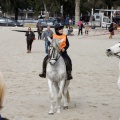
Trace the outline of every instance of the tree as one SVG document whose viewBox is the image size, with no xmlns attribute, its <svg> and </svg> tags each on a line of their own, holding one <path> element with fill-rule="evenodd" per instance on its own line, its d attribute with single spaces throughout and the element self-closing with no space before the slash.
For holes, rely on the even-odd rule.
<svg viewBox="0 0 120 120">
<path fill-rule="evenodd" d="M 87 15 L 91 13 L 92 8 L 94 9 L 92 10 L 98 9 L 105 8 L 105 5 L 103 1 L 101 0 L 81 0 L 81 4 L 80 8 L 82 13 L 85 15 Z"/>
<path fill-rule="evenodd" d="M 14 13 L 15 15 L 15 20 L 19 19 L 18 18 L 18 12 L 19 12 L 18 8 L 20 8 L 26 6 L 26 2 L 23 0 L 0 0 L 1 4 L 1 6 L 3 10 L 4 11 L 8 13 Z"/>
<path fill-rule="evenodd" d="M 52 1 L 48 0 L 42 0 L 43 6 L 44 6 L 44 10 L 46 15 L 46 20 L 48 17 L 48 13 L 46 12 L 50 12 L 51 14 L 52 15 L 53 15 L 59 11 L 60 12 L 59 8 L 60 10 L 60 2 L 57 0 L 50 0 Z"/>
<path fill-rule="evenodd" d="M 76 26 L 74 27 L 77 27 L 76 23 L 79 21 L 80 17 L 80 0 L 75 0 L 75 24 Z"/>
<path fill-rule="evenodd" d="M 1 6 L 3 11 L 9 13 L 15 13 L 15 18 L 17 21 L 18 15 L 18 8 L 22 9 L 26 9 L 32 7 L 34 10 L 35 16 L 38 16 L 40 11 L 42 10 L 46 11 L 46 15 L 48 10 L 50 12 L 52 16 L 57 13 L 58 14 L 60 15 L 60 8 L 63 4 L 63 12 L 64 16 L 74 16 L 75 14 L 75 21 L 77 22 L 79 19 L 80 11 L 84 14 L 88 14 L 88 12 L 90 13 L 92 8 L 94 8 L 94 11 L 97 8 L 102 9 L 100 8 L 105 8 L 111 9 L 112 7 L 117 8 L 117 6 L 120 6 L 120 0 L 0 0 L 0 6 Z"/>
</svg>

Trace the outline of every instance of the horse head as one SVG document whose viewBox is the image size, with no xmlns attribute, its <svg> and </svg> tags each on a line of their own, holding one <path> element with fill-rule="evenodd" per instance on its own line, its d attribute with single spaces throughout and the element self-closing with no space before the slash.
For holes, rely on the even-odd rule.
<svg viewBox="0 0 120 120">
<path fill-rule="evenodd" d="M 106 52 L 107 56 L 111 56 L 116 55 L 117 57 L 120 52 L 120 43 L 119 43 L 117 44 L 116 44 L 113 46 L 107 49 L 106 48 Z"/>
<path fill-rule="evenodd" d="M 64 40 L 59 40 L 55 38 L 56 39 L 51 39 L 49 36 L 48 39 L 50 43 L 49 51 L 48 54 L 49 58 L 49 62 L 52 66 L 53 65 L 56 63 L 60 56 L 60 43 Z"/>
</svg>

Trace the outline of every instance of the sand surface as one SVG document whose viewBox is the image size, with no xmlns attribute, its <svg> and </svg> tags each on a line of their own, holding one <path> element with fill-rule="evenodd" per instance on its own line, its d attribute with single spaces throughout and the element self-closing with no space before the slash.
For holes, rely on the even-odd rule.
<svg viewBox="0 0 120 120">
<path fill-rule="evenodd" d="M 38 75 L 42 69 L 42 63 L 45 53 L 44 41 L 40 40 L 35 40 L 32 49 L 32 53 L 28 54 L 26 48 L 26 40 L 24 32 L 17 32 L 12 30 L 20 28 L 5 28 L 1 27 L 0 30 L 0 69 L 4 75 L 6 84 L 6 92 L 4 100 L 4 107 L 1 112 L 2 116 L 7 118 L 11 120 L 119 120 L 120 114 L 120 91 L 117 85 L 117 81 L 119 73 L 118 67 L 119 59 L 114 57 L 107 57 L 105 53 L 106 48 L 110 47 L 119 42 L 120 42 L 120 35 L 117 31 L 115 35 L 112 40 L 108 38 L 108 31 L 104 30 L 103 31 L 99 30 L 90 30 L 89 35 L 77 36 L 77 30 L 74 31 L 74 36 L 68 36 L 70 44 L 68 51 L 68 53 L 72 60 L 73 66 L 73 75 L 74 79 L 70 82 L 69 88 L 71 99 L 68 110 L 61 109 L 61 113 L 59 114 L 55 113 L 53 116 L 48 115 L 49 107 L 50 109 L 50 104 L 48 88 L 47 79 L 40 78 Z M 37 39 L 37 33 L 35 33 L 36 37 Z"/>
</svg>

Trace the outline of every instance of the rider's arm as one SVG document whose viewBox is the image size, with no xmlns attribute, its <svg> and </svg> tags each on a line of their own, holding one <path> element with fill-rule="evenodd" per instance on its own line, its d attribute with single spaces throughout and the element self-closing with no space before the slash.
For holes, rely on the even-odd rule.
<svg viewBox="0 0 120 120">
<path fill-rule="evenodd" d="M 66 51 L 69 47 L 69 42 L 67 36 L 66 37 L 66 44 L 65 49 Z"/>
</svg>

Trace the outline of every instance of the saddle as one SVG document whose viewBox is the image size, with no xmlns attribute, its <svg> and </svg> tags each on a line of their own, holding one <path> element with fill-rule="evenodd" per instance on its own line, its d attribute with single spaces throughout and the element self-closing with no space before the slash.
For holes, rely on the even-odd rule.
<svg viewBox="0 0 120 120">
<path fill-rule="evenodd" d="M 65 62 L 67 75 L 67 80 L 69 80 L 73 79 L 73 78 L 71 74 L 72 68 L 72 64 L 70 58 L 67 56 L 63 56 L 65 57 L 62 56 L 64 60 Z M 48 55 L 44 58 L 43 63 L 43 70 L 41 74 L 38 75 L 41 77 L 46 78 L 46 68 L 49 56 L 48 58 Z"/>
</svg>

